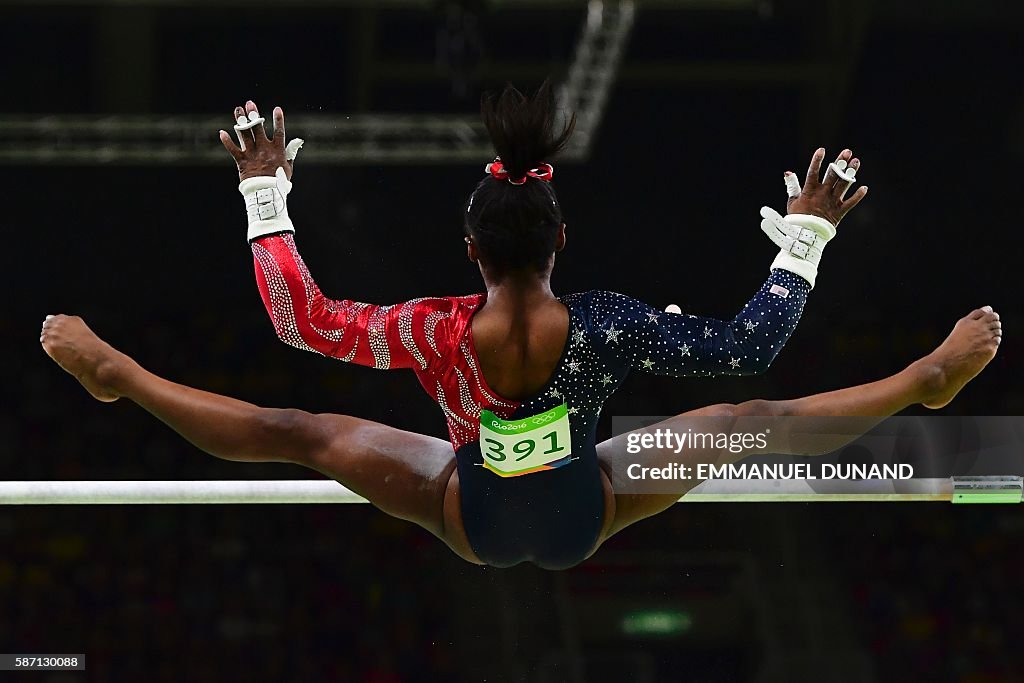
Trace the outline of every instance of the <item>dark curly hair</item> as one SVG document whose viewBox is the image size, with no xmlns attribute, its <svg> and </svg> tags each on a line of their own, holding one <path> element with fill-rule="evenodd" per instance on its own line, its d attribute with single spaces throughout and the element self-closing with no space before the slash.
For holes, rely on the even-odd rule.
<svg viewBox="0 0 1024 683">
<path fill-rule="evenodd" d="M 555 249 L 559 229 L 563 221 L 561 208 L 550 182 L 530 178 L 521 186 L 487 175 L 477 186 L 465 205 L 464 230 L 474 241 L 485 264 L 499 273 L 528 269 L 543 271 Z M 484 94 L 481 104 L 482 118 L 495 149 L 510 177 L 521 178 L 529 171 L 548 161 L 566 146 L 575 126 L 575 113 L 557 130 L 558 108 L 551 81 L 545 81 L 532 96 L 525 95 L 509 84 L 499 93 Z"/>
</svg>

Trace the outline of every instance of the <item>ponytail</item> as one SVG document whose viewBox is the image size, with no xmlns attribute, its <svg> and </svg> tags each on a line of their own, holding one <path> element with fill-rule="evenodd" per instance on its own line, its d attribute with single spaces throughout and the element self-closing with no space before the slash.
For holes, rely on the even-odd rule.
<svg viewBox="0 0 1024 683">
<path fill-rule="evenodd" d="M 555 93 L 550 81 L 545 81 L 532 96 L 525 95 L 509 84 L 500 93 L 484 95 L 481 102 L 481 116 L 501 163 L 489 166 L 491 173 L 481 180 L 465 206 L 464 232 L 476 243 L 485 265 L 500 273 L 527 268 L 540 271 L 546 268 L 554 251 L 562 221 L 562 212 L 550 180 L 550 160 L 567 145 L 577 121 L 574 114 L 561 124 Z"/>
</svg>

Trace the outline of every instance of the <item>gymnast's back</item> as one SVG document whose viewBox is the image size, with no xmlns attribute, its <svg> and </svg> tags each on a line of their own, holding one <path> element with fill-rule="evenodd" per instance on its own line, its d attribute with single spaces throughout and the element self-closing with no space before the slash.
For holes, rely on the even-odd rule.
<svg viewBox="0 0 1024 683">
<path fill-rule="evenodd" d="M 296 249 L 292 233 L 262 236 L 252 242 L 258 288 L 280 339 L 295 347 L 378 369 L 410 368 L 445 416 L 459 474 L 464 525 L 471 544 L 481 560 L 492 566 L 508 566 L 528 559 L 549 569 L 570 566 L 585 558 L 600 532 L 603 516 L 603 493 L 596 453 L 596 429 L 602 406 L 632 370 L 680 377 L 753 374 L 766 369 L 797 325 L 810 290 L 809 282 L 786 270 L 775 269 L 737 316 L 729 321 L 665 312 L 623 294 L 597 290 L 557 297 L 540 297 L 519 307 L 488 300 L 488 294 L 420 298 L 385 306 L 324 297 Z"/>
</svg>

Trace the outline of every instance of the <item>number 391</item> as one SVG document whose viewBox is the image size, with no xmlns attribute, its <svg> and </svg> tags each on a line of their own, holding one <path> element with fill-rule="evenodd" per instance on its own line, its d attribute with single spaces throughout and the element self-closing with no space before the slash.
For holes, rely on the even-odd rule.
<svg viewBox="0 0 1024 683">
<path fill-rule="evenodd" d="M 537 449 L 537 442 L 533 439 L 524 439 L 514 443 L 511 448 L 512 452 L 515 456 L 514 461 L 519 462 L 531 456 Z M 483 451 L 483 455 L 496 462 L 504 461 L 510 456 L 505 451 L 505 443 L 486 437 L 484 441 L 489 447 Z M 553 431 L 541 437 L 540 441 L 548 441 L 548 449 L 543 451 L 541 455 L 551 455 L 566 450 L 563 446 L 558 446 L 557 432 Z"/>
</svg>

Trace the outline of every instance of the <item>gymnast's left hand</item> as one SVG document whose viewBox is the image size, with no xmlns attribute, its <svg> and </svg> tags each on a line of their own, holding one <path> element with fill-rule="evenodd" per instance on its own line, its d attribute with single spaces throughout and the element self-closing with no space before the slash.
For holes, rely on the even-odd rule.
<svg viewBox="0 0 1024 683">
<path fill-rule="evenodd" d="M 262 122 L 247 130 L 238 131 L 239 141 L 237 145 L 230 134 L 224 130 L 218 131 L 221 142 L 234 159 L 237 165 L 240 181 L 248 178 L 260 176 L 274 176 L 279 167 L 284 169 L 287 176 L 291 180 L 294 163 L 287 158 L 285 139 L 284 113 L 280 107 L 275 107 L 273 111 L 274 130 L 272 138 L 268 138 Z M 247 116 L 252 112 L 258 111 L 254 102 L 249 100 L 244 107 L 235 107 L 233 121 L 237 121 L 240 116 Z"/>
<path fill-rule="evenodd" d="M 820 148 L 813 154 L 804 184 L 796 196 L 790 196 L 787 207 L 788 213 L 813 215 L 826 219 L 836 226 L 866 195 L 868 190 L 867 186 L 862 186 L 847 199 L 846 194 L 852 184 L 840 178 L 830 165 L 822 180 L 821 175 L 821 167 L 825 154 L 825 148 Z M 844 149 L 837 158 L 836 162 L 842 162 L 856 173 L 861 168 L 861 162 L 850 149 Z M 787 171 L 785 177 L 793 176 L 793 172 Z"/>
</svg>

